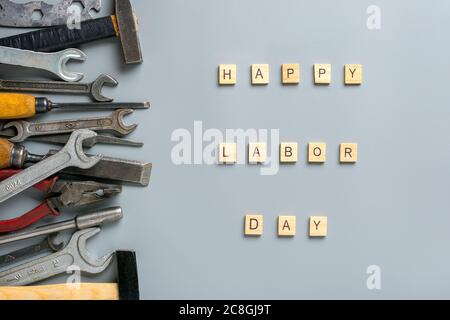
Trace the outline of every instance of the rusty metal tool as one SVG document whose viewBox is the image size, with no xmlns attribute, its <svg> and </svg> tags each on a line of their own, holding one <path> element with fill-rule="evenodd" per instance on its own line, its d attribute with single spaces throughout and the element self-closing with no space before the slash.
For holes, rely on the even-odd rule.
<svg viewBox="0 0 450 320">
<path fill-rule="evenodd" d="M 122 186 L 115 184 L 100 183 L 93 181 L 77 181 L 61 179 L 60 177 L 56 176 L 39 183 L 34 186 L 35 189 L 44 192 L 48 194 L 48 198 L 35 208 L 17 218 L 0 221 L 0 233 L 6 233 L 15 232 L 26 228 L 36 223 L 45 218 L 59 216 L 63 208 L 77 208 L 102 202 L 119 194 L 122 192 Z M 21 170 L 0 170 L 0 182 L 21 172 Z"/>
<path fill-rule="evenodd" d="M 103 156 L 101 160 L 96 165 L 90 169 L 83 169 L 79 170 L 73 167 L 64 169 L 59 172 L 59 175 L 73 175 L 91 178 L 97 180 L 99 179 L 109 181 L 127 183 L 142 186 L 149 186 L 152 168 L 152 164 L 148 162 L 142 162 L 133 160 L 129 160 Z M 28 164 L 32 164 L 37 163 L 54 155 L 59 152 L 56 150 L 51 150 L 45 155 L 38 155 L 29 153 L 25 147 L 19 144 L 14 144 L 5 139 L 0 139 L 0 169 L 15 168 L 24 168 Z M 80 142 L 83 146 L 85 140 L 95 138 L 95 136 L 91 136 Z"/>
<path fill-rule="evenodd" d="M 0 204 L 51 176 L 68 167 L 75 167 L 87 169 L 91 168 L 101 160 L 102 156 L 98 155 L 94 156 L 86 156 L 83 150 L 82 144 L 84 139 L 96 136 L 95 132 L 88 130 L 77 130 L 72 135 L 65 147 L 53 155 L 12 177 L 0 182 Z"/>
<path fill-rule="evenodd" d="M 57 135 L 71 133 L 77 130 L 86 129 L 98 132 L 106 132 L 121 136 L 125 136 L 135 131 L 138 126 L 137 124 L 129 125 L 125 125 L 124 121 L 124 117 L 134 112 L 134 110 L 128 109 L 118 109 L 109 116 L 92 118 L 87 118 L 72 120 L 62 120 L 45 122 L 33 123 L 27 121 L 19 120 L 10 122 L 4 125 L 4 130 L 13 129 L 18 133 L 9 139 L 12 143 L 18 143 L 26 141 L 28 138 L 36 136 L 42 136 Z M 0 135 L 4 136 L 1 131 Z"/>
<path fill-rule="evenodd" d="M 107 97 L 102 94 L 102 89 L 105 85 L 115 87 L 118 85 L 118 81 L 111 76 L 110 75 L 102 74 L 94 81 L 90 83 L 69 82 L 57 81 L 8 80 L 4 80 L 0 79 L 0 91 L 19 92 L 46 93 L 57 94 L 56 93 L 78 95 L 88 95 L 93 101 L 100 102 L 113 102 L 112 98 Z"/>
<path fill-rule="evenodd" d="M 38 259 L 29 262 L 7 270 L 0 272 L 0 286 L 4 287 L 9 286 L 23 286 L 32 284 L 52 277 L 66 272 L 72 266 L 77 266 L 83 272 L 92 275 L 101 273 L 113 262 L 114 252 L 109 253 L 100 258 L 92 258 L 87 249 L 87 241 L 102 230 L 98 228 L 91 228 L 76 232 L 72 237 L 68 245 L 63 249 L 51 255 Z"/>
<path fill-rule="evenodd" d="M 93 18 L 91 14 L 92 10 L 99 12 L 101 8 L 101 0 L 62 0 L 55 4 L 50 4 L 45 1 L 32 1 L 25 3 L 19 3 L 9 0 L 0 0 L 0 26 L 9 27 L 30 27 L 34 28 L 39 27 L 45 27 L 63 25 L 68 23 L 73 17 L 71 9 L 75 3 L 80 3 L 81 9 L 77 18 L 81 21 L 89 20 Z"/>
<path fill-rule="evenodd" d="M 51 52 L 72 47 L 89 42 L 111 37 L 116 37 L 120 39 L 124 55 L 125 62 L 128 64 L 140 63 L 143 61 L 138 34 L 138 27 L 137 20 L 132 8 L 130 0 L 115 0 L 115 15 L 81 22 L 78 29 L 72 29 L 66 25 L 31 32 L 0 39 L 0 46 L 12 47 L 22 49 L 44 52 Z"/>
</svg>

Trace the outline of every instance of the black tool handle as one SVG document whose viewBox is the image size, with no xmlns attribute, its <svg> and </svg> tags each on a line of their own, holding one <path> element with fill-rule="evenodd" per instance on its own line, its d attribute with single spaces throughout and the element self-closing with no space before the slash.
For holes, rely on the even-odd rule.
<svg viewBox="0 0 450 320">
<path fill-rule="evenodd" d="M 78 45 L 97 40 L 116 36 L 116 29 L 114 21 L 115 16 L 110 16 L 81 22 L 79 28 L 70 29 L 67 25 L 58 26 L 53 28 L 43 29 L 18 35 L 0 39 L 0 46 L 12 47 L 15 48 L 43 52 L 52 52 L 74 47 Z"/>
</svg>

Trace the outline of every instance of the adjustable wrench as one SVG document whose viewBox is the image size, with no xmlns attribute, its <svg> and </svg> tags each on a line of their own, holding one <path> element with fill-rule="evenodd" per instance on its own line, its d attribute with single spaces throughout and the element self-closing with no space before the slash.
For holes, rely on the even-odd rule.
<svg viewBox="0 0 450 320">
<path fill-rule="evenodd" d="M 38 163 L 16 175 L 0 183 L 0 203 L 2 203 L 27 189 L 51 176 L 68 167 L 76 167 L 82 169 L 89 169 L 96 165 L 103 158 L 99 155 L 90 157 L 86 156 L 83 151 L 83 140 L 97 136 L 95 132 L 88 130 L 79 130 L 74 132 L 66 146 L 60 151 L 54 155 Z"/>
<path fill-rule="evenodd" d="M 109 75 L 101 74 L 93 83 L 79 83 L 55 81 L 38 81 L 16 80 L 4 80 L 0 79 L 0 91 L 32 92 L 39 93 L 50 93 L 77 94 L 90 96 L 93 101 L 102 102 L 112 102 L 113 99 L 106 97 L 101 93 L 103 86 L 107 85 L 115 88 L 118 84 L 118 81 Z"/>
<path fill-rule="evenodd" d="M 102 230 L 98 228 L 92 228 L 77 232 L 73 235 L 68 245 L 60 251 L 54 254 L 23 264 L 0 273 L 0 286 L 24 286 L 47 279 L 60 274 L 66 273 L 70 267 L 75 267 L 82 272 L 93 275 L 102 273 L 111 263 L 113 259 L 114 253 L 109 253 L 101 258 L 92 258 L 87 250 L 87 240 L 99 233 Z"/>
<path fill-rule="evenodd" d="M 132 114 L 134 111 L 130 109 L 122 109 L 114 112 L 111 116 L 107 117 L 90 118 L 77 120 L 66 120 L 49 122 L 35 123 L 24 121 L 15 121 L 7 123 L 3 128 L 6 130 L 10 128 L 15 128 L 17 131 L 17 135 L 9 139 L 11 142 L 16 143 L 22 142 L 33 136 L 41 136 L 56 135 L 70 133 L 76 130 L 83 129 L 87 129 L 98 132 L 110 132 L 120 136 L 124 136 L 130 134 L 137 128 L 136 124 L 127 127 L 122 120 L 127 115 Z"/>
<path fill-rule="evenodd" d="M 6 47 L 0 46 L 0 64 L 17 65 L 27 67 L 40 69 L 48 71 L 54 74 L 65 81 L 74 82 L 80 81 L 85 76 L 82 73 L 72 72 L 68 70 L 66 65 L 69 60 L 72 59 L 80 61 L 85 61 L 87 57 L 81 50 L 75 49 L 68 49 L 54 53 L 43 53 Z"/>
<path fill-rule="evenodd" d="M 53 5 L 42 1 L 33 1 L 26 3 L 17 3 L 10 0 L 0 0 L 0 25 L 7 27 L 44 27 L 62 25 L 67 24 L 70 20 L 72 15 L 78 14 L 81 21 L 92 19 L 91 10 L 100 11 L 101 7 L 101 0 L 63 0 L 58 3 Z M 79 2 L 82 6 L 81 12 L 71 12 L 71 7 L 75 2 Z M 37 12 L 43 15 L 41 17 L 34 19 L 32 14 Z"/>
</svg>

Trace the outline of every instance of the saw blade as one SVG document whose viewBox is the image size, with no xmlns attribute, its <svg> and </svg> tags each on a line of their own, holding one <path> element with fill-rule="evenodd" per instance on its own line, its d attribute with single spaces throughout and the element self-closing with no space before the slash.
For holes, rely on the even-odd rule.
<svg viewBox="0 0 450 320">
<path fill-rule="evenodd" d="M 67 24 L 72 24 L 83 21 L 88 20 L 93 18 L 91 14 L 92 10 L 99 12 L 101 8 L 101 0 L 63 0 L 55 4 L 49 4 L 43 1 L 33 1 L 25 3 L 17 3 L 10 0 L 0 0 L 0 26 L 9 27 L 48 27 Z"/>
</svg>

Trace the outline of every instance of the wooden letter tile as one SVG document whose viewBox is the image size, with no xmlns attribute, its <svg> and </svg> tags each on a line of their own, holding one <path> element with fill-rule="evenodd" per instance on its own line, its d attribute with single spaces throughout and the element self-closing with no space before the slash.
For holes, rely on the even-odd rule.
<svg viewBox="0 0 450 320">
<path fill-rule="evenodd" d="M 315 64 L 314 66 L 314 70 L 315 84 L 325 84 L 327 85 L 331 83 L 331 64 Z"/>
<path fill-rule="evenodd" d="M 309 163 L 325 163 L 326 161 L 326 151 L 327 153 L 326 147 L 326 143 L 310 143 L 309 145 L 308 158 Z"/>
<path fill-rule="evenodd" d="M 358 85 L 362 84 L 363 78 L 363 68 L 361 64 L 346 64 L 345 67 L 345 84 L 348 85 Z"/>
<path fill-rule="evenodd" d="M 219 66 L 219 84 L 222 85 L 232 85 L 236 84 L 237 80 L 237 74 L 236 76 L 237 68 L 236 64 L 222 64 L 220 65 Z"/>
<path fill-rule="evenodd" d="M 245 235 L 250 236 L 261 236 L 263 233 L 263 216 L 261 215 L 246 215 L 245 220 Z"/>
<path fill-rule="evenodd" d="M 343 163 L 356 163 L 358 160 L 358 144 L 354 143 L 342 143 L 340 146 L 340 162 Z"/>
<path fill-rule="evenodd" d="M 267 144 L 265 143 L 249 143 L 249 163 L 252 164 L 262 164 L 266 162 L 267 158 Z"/>
<path fill-rule="evenodd" d="M 221 143 L 219 146 L 219 163 L 222 164 L 233 164 L 237 162 L 237 147 L 236 143 Z"/>
<path fill-rule="evenodd" d="M 311 217 L 310 218 L 310 237 L 326 237 L 327 235 L 327 217 L 323 217 L 313 216 Z"/>
<path fill-rule="evenodd" d="M 278 235 L 281 236 L 288 237 L 292 237 L 296 235 L 296 216 L 279 216 L 278 221 Z"/>
<path fill-rule="evenodd" d="M 298 160 L 298 143 L 292 142 L 288 142 L 286 143 L 281 143 L 280 148 L 280 162 L 283 163 L 296 163 Z"/>
<path fill-rule="evenodd" d="M 298 64 L 283 64 L 282 67 L 282 83 L 285 84 L 299 84 L 300 82 L 300 65 Z"/>
<path fill-rule="evenodd" d="M 252 84 L 257 85 L 264 85 L 269 84 L 269 65 L 267 64 L 252 64 L 251 70 L 252 80 Z"/>
</svg>

